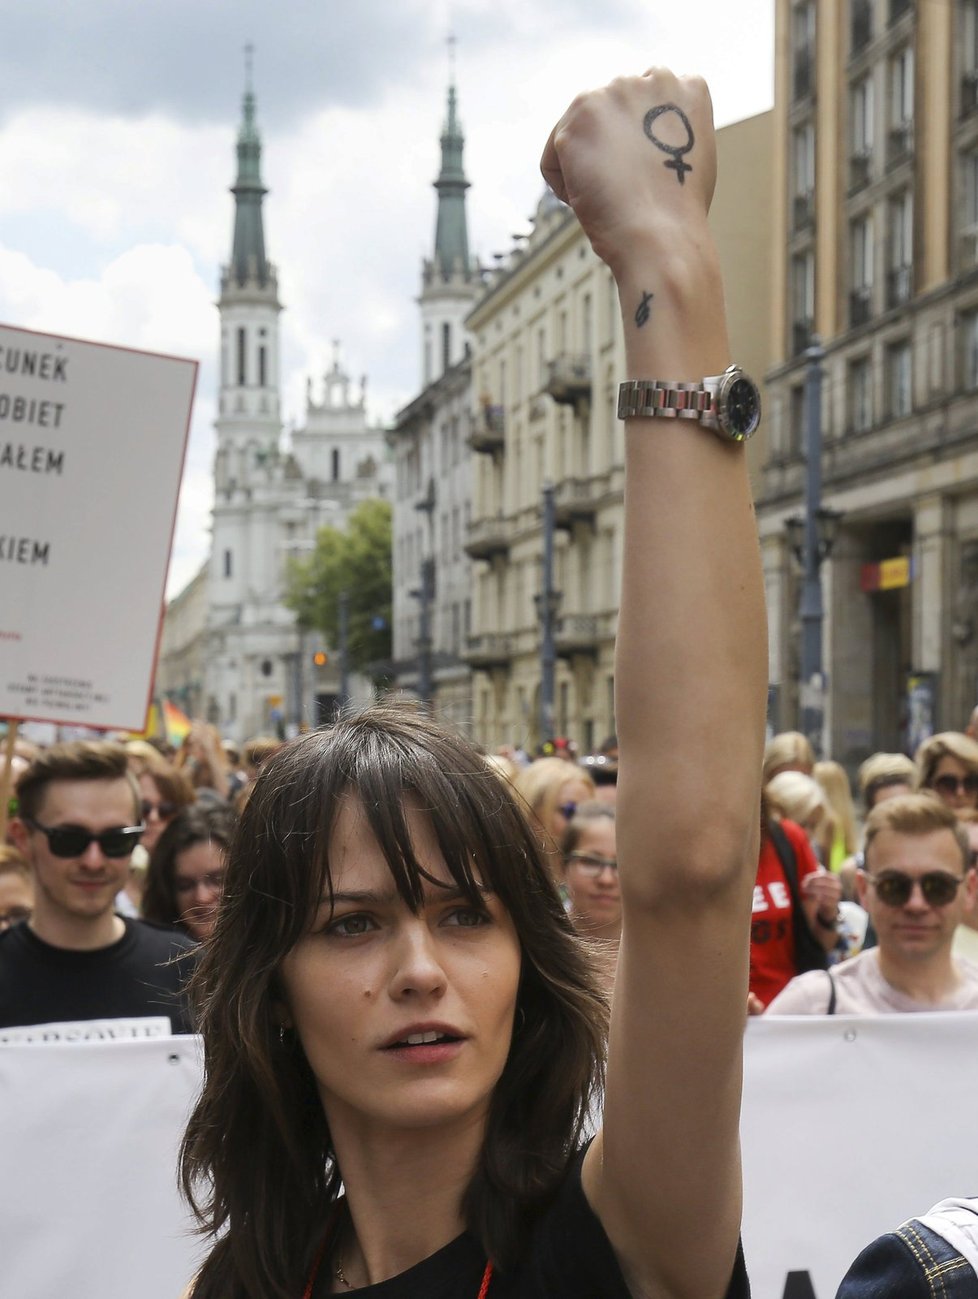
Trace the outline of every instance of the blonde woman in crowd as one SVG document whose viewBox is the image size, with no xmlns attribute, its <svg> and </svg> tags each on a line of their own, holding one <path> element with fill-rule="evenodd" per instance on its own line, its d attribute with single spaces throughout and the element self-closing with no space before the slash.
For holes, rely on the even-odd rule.
<svg viewBox="0 0 978 1299">
<path fill-rule="evenodd" d="M 815 757 L 810 742 L 801 732 L 790 731 L 777 734 L 768 741 L 765 747 L 762 774 L 762 781 L 765 786 L 774 776 L 786 771 L 800 772 L 811 776 L 815 762 Z"/>
<path fill-rule="evenodd" d="M 859 840 L 859 834 L 849 778 L 841 764 L 831 760 L 823 760 L 815 764 L 813 775 L 825 795 L 832 822 L 832 835 L 827 844 L 827 855 L 823 863 L 837 874 L 845 860 L 857 851 Z"/>
<path fill-rule="evenodd" d="M 765 784 L 765 793 L 771 810 L 779 819 L 786 818 L 805 830 L 819 859 L 826 866 L 825 856 L 826 846 L 831 843 L 834 832 L 834 821 L 826 794 L 817 781 L 811 776 L 793 770 L 781 772 Z"/>
<path fill-rule="evenodd" d="M 915 756 L 917 790 L 932 790 L 958 815 L 978 810 L 978 744 L 960 732 L 944 732 L 931 737 L 919 747 Z"/>
<path fill-rule="evenodd" d="M 914 791 L 916 769 L 912 760 L 903 753 L 878 752 L 872 755 L 861 764 L 857 774 L 857 780 L 863 804 L 864 815 L 868 815 L 876 804 L 890 798 Z"/>
<path fill-rule="evenodd" d="M 520 772 L 515 781 L 515 788 L 530 810 L 543 832 L 543 850 L 547 855 L 556 882 L 562 883 L 559 849 L 564 832 L 578 805 L 595 798 L 595 784 L 589 775 L 577 766 L 557 757 L 545 757 L 536 760 Z"/>
</svg>

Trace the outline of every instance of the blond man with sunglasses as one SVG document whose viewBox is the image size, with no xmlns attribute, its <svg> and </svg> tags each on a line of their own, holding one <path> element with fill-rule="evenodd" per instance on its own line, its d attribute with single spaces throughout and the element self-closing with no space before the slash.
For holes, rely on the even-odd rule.
<svg viewBox="0 0 978 1299">
<path fill-rule="evenodd" d="M 951 953 L 956 927 L 974 907 L 978 885 L 966 833 L 952 809 L 927 792 L 887 799 L 872 810 L 865 827 L 864 867 L 857 874 L 857 899 L 866 908 L 878 936 L 879 945 L 830 970 L 807 973 L 792 980 L 768 1008 L 767 1014 L 853 1014 L 978 1009 L 978 965 Z"/>
</svg>

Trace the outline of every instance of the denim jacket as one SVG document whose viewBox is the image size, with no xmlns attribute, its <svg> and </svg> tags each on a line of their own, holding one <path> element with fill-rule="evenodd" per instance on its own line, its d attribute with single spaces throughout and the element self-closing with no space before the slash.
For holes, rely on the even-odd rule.
<svg viewBox="0 0 978 1299">
<path fill-rule="evenodd" d="M 978 1299 L 978 1274 L 966 1254 L 975 1259 L 978 1242 L 978 1200 L 944 1201 L 925 1216 L 926 1222 L 914 1218 L 892 1232 L 880 1237 L 861 1252 L 841 1283 L 835 1299 Z M 973 1216 L 973 1224 L 968 1221 L 969 1214 Z M 949 1239 L 940 1233 L 948 1231 Z"/>
</svg>

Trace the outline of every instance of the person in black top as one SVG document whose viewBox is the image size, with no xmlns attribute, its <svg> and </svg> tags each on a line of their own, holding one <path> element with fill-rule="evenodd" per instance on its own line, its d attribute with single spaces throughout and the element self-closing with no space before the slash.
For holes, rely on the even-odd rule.
<svg viewBox="0 0 978 1299">
<path fill-rule="evenodd" d="M 766 695 L 765 618 L 757 539 L 743 451 L 736 441 L 757 424 L 756 388 L 729 367 L 722 287 L 707 218 L 716 173 L 712 110 L 704 83 L 655 70 L 575 100 L 547 143 L 542 169 L 557 195 L 570 203 L 619 285 L 629 378 L 648 396 L 633 407 L 635 384 L 622 389 L 626 448 L 625 539 L 615 681 L 620 752 L 617 847 L 624 921 L 608 1039 L 602 990 L 545 866 L 536 828 L 478 752 L 420 712 L 382 704 L 291 742 L 263 767 L 229 853 L 221 911 L 193 984 L 205 1046 L 205 1083 L 183 1141 L 182 1180 L 213 1246 L 188 1292 L 196 1299 L 300 1299 L 357 1291 L 373 1299 L 531 1299 L 724 1299 L 749 1294 L 739 1239 L 742 1194 L 738 1134 L 751 909 Z M 590 1145 L 582 1139 L 603 1095 L 603 1122 Z M 739 382 L 734 409 L 717 408 L 716 393 Z M 666 403 L 686 418 L 645 419 Z"/>
<path fill-rule="evenodd" d="M 32 918 L 0 934 L 0 1028 L 93 1019 L 167 1017 L 174 1032 L 192 1032 L 183 988 L 191 970 L 186 960 L 174 960 L 195 947 L 189 939 L 160 927 L 116 915 L 114 901 L 128 874 L 131 853 L 142 833 L 138 787 L 128 770 L 125 749 L 109 742 L 78 742 L 53 746 L 42 752 L 20 776 L 16 786 L 17 814 L 10 823 L 10 836 L 33 870 L 35 897 Z"/>
</svg>

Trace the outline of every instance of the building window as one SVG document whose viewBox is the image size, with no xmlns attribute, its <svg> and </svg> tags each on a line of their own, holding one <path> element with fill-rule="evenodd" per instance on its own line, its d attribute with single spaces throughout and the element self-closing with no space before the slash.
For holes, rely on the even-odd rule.
<svg viewBox="0 0 978 1299">
<path fill-rule="evenodd" d="M 810 95 L 814 88 L 814 67 L 815 59 L 816 17 L 814 0 L 804 0 L 794 6 L 792 19 L 793 55 L 793 97 L 796 101 Z"/>
<path fill-rule="evenodd" d="M 245 386 L 246 382 L 246 330 L 242 327 L 237 328 L 237 386 Z"/>
<path fill-rule="evenodd" d="M 232 575 L 232 553 L 230 549 L 225 549 L 223 555 L 223 574 L 225 578 L 230 578 Z"/>
<path fill-rule="evenodd" d="M 814 300 L 815 270 L 814 253 L 809 250 L 792 258 L 792 349 L 794 353 L 802 352 L 809 346 L 814 328 Z"/>
<path fill-rule="evenodd" d="M 972 310 L 962 316 L 960 322 L 960 332 L 962 352 L 962 386 L 968 391 L 978 391 L 978 310 Z"/>
<path fill-rule="evenodd" d="M 889 21 L 891 25 L 895 23 L 907 12 L 913 8 L 913 0 L 889 0 Z"/>
<path fill-rule="evenodd" d="M 449 322 L 443 322 L 441 338 L 442 346 L 442 372 L 446 371 L 450 368 L 451 362 L 451 326 Z"/>
<path fill-rule="evenodd" d="M 965 269 L 978 265 L 978 148 L 963 155 L 961 161 L 961 211 L 962 215 L 961 236 L 961 260 Z"/>
<path fill-rule="evenodd" d="M 850 300 L 850 325 L 855 328 L 869 320 L 872 310 L 873 263 L 874 255 L 873 236 L 871 216 L 865 215 L 852 222 L 850 233 L 851 283 Z"/>
<path fill-rule="evenodd" d="M 913 49 L 907 45 L 891 59 L 889 67 L 889 120 L 888 161 L 890 165 L 895 165 L 908 157 L 912 149 L 914 106 L 914 60 Z"/>
<path fill-rule="evenodd" d="M 851 20 L 850 33 L 850 51 L 853 56 L 865 47 L 872 40 L 872 0 L 851 0 L 850 15 Z"/>
<path fill-rule="evenodd" d="M 965 0 L 960 5 L 961 20 L 960 33 L 961 65 L 961 114 L 966 115 L 975 112 L 978 107 L 978 0 Z"/>
<path fill-rule="evenodd" d="M 793 224 L 796 229 L 811 223 L 814 218 L 815 161 L 815 130 L 813 122 L 808 122 L 794 130 L 792 155 L 793 167 Z"/>
<path fill-rule="evenodd" d="M 874 92 L 872 77 L 868 75 L 853 84 L 850 97 L 851 131 L 850 188 L 857 189 L 869 183 L 872 178 L 872 157 L 874 137 Z"/>
<path fill-rule="evenodd" d="M 849 425 L 854 434 L 865 432 L 872 428 L 872 378 L 871 361 L 867 355 L 851 361 L 848 368 Z"/>
<path fill-rule="evenodd" d="M 582 301 L 582 351 L 590 353 L 592 346 L 592 300 L 590 294 L 584 294 Z"/>
<path fill-rule="evenodd" d="M 258 352 L 259 386 L 263 388 L 267 386 L 266 348 L 264 344 L 259 346 Z"/>
<path fill-rule="evenodd" d="M 806 408 L 804 383 L 791 386 L 789 400 L 789 442 L 788 451 L 790 455 L 796 457 L 803 454 L 805 443 L 805 416 Z"/>
<path fill-rule="evenodd" d="M 331 452 L 331 475 L 333 483 L 339 481 L 340 477 L 340 450 L 334 447 Z"/>
<path fill-rule="evenodd" d="M 909 340 L 902 340 L 888 346 L 886 352 L 886 373 L 888 412 L 890 418 L 897 419 L 909 415 L 912 409 L 912 383 L 911 346 Z"/>
<path fill-rule="evenodd" d="M 890 309 L 908 302 L 912 294 L 913 238 L 913 202 L 912 193 L 909 188 L 889 200 L 888 207 L 887 305 Z"/>
</svg>

